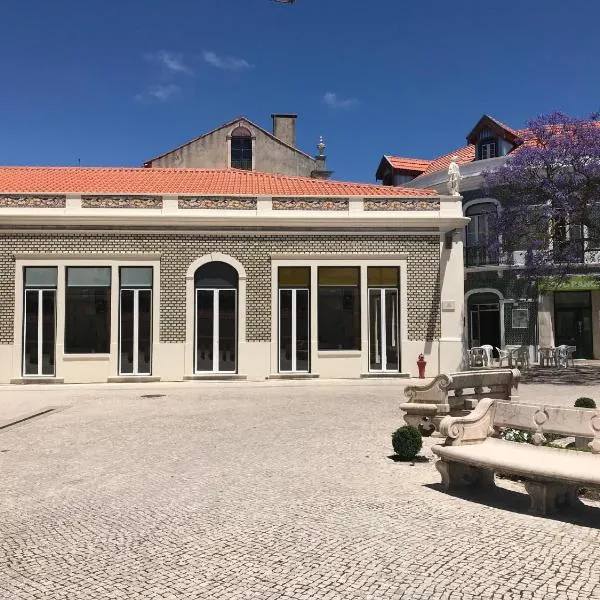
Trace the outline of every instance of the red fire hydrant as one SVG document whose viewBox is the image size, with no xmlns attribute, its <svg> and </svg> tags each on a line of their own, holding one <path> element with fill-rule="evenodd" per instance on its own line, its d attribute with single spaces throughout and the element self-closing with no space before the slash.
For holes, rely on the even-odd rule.
<svg viewBox="0 0 600 600">
<path fill-rule="evenodd" d="M 425 378 L 425 368 L 427 363 L 424 359 L 424 356 L 421 352 L 418 357 L 417 363 L 419 374 L 419 378 Z"/>
</svg>

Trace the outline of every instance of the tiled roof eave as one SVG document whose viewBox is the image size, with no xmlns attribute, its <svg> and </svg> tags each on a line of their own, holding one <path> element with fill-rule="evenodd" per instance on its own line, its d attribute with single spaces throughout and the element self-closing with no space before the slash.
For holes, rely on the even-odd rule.
<svg viewBox="0 0 600 600">
<path fill-rule="evenodd" d="M 45 167 L 0 167 L 0 194 L 48 194 L 177 195 L 248 196 L 319 197 L 331 196 L 394 197 L 418 198 L 438 196 L 434 190 L 422 190 L 417 194 L 409 188 L 398 188 L 369 184 L 312 179 L 230 169 L 172 169 Z"/>
</svg>

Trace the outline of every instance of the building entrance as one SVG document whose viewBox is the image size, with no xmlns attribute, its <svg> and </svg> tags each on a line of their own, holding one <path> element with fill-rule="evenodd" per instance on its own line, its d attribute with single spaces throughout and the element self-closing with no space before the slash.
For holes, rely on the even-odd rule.
<svg viewBox="0 0 600 600">
<path fill-rule="evenodd" d="M 490 345 L 494 348 L 501 348 L 501 330 L 499 297 L 492 293 L 473 294 L 468 301 L 468 316 L 469 346 L 473 347 L 477 346 Z"/>
<path fill-rule="evenodd" d="M 593 341 L 591 295 L 590 291 L 580 292 L 555 292 L 554 302 L 555 310 L 555 346 L 564 345 L 575 346 L 577 349 L 573 358 L 593 358 Z"/>
</svg>

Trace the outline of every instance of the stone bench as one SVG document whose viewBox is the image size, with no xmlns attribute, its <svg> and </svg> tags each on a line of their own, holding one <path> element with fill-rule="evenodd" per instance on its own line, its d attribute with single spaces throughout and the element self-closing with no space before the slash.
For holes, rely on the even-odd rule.
<svg viewBox="0 0 600 600">
<path fill-rule="evenodd" d="M 422 385 L 406 386 L 404 393 L 409 400 L 399 406 L 405 412 L 404 419 L 406 423 L 419 428 L 423 435 L 429 435 L 437 430 L 442 419 L 447 415 L 456 416 L 467 414 L 476 407 L 479 400 L 486 397 L 504 400 L 511 400 L 512 389 L 517 389 L 520 378 L 520 370 L 497 369 L 472 371 L 438 375 L 429 384 Z"/>
<path fill-rule="evenodd" d="M 469 415 L 457 417 L 447 416 L 441 422 L 440 431 L 446 438 L 445 445 L 434 445 L 432 450 L 439 457 L 436 466 L 442 477 L 444 489 L 468 485 L 493 487 L 495 472 L 520 476 L 526 479 L 525 486 L 531 501 L 530 512 L 537 514 L 548 514 L 562 507 L 579 503 L 577 492 L 580 487 L 600 487 L 600 410 L 592 410 L 523 404 L 485 398 Z M 545 433 L 584 437 L 592 440 L 588 444 L 590 452 L 585 452 L 541 446 L 545 441 Z M 512 442 L 497 438 L 505 427 L 532 431 L 534 444 Z"/>
</svg>

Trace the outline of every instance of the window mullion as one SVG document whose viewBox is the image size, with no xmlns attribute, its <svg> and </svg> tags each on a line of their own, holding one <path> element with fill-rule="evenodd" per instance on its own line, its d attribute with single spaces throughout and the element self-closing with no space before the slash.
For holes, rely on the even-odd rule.
<svg viewBox="0 0 600 600">
<path fill-rule="evenodd" d="M 296 355 L 297 341 L 297 296 L 296 298 L 297 290 L 293 288 L 292 293 L 292 304 L 291 309 L 292 323 L 292 371 L 296 373 L 297 367 Z"/>
<path fill-rule="evenodd" d="M 43 290 L 39 289 L 38 292 L 38 338 L 37 340 L 38 344 L 37 351 L 38 357 L 37 374 L 40 375 L 43 373 L 42 363 L 43 357 L 43 324 L 42 320 L 43 316 Z"/>
<path fill-rule="evenodd" d="M 219 372 L 219 321 L 220 317 L 219 312 L 219 299 L 220 291 L 217 289 L 213 291 L 213 372 Z"/>
<path fill-rule="evenodd" d="M 387 370 L 387 351 L 386 344 L 387 346 L 386 315 L 386 307 L 385 303 L 386 299 L 386 290 L 382 288 L 381 291 L 381 296 L 380 300 L 381 304 L 381 334 L 380 332 L 381 339 L 382 355 L 381 353 L 382 367 L 383 371 Z"/>
<path fill-rule="evenodd" d="M 134 374 L 139 374 L 139 294 L 140 290 L 136 288 L 133 292 L 133 363 L 133 370 Z"/>
</svg>

